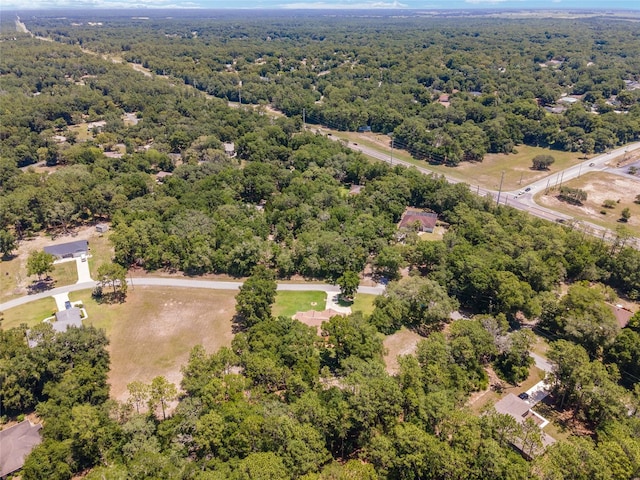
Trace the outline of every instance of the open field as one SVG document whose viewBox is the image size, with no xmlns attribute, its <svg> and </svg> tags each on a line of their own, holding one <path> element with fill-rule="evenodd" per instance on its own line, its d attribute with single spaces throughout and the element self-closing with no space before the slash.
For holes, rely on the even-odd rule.
<svg viewBox="0 0 640 480">
<path fill-rule="evenodd" d="M 471 185 L 478 185 L 489 189 L 498 190 L 502 171 L 505 172 L 502 188 L 503 191 L 517 190 L 530 183 L 549 176 L 585 160 L 582 154 L 574 152 L 567 152 L 523 145 L 516 146 L 517 154 L 487 154 L 482 162 L 477 163 L 471 162 L 462 162 L 456 167 L 435 166 L 436 170 L 462 179 Z M 531 168 L 533 158 L 538 155 L 551 155 L 556 159 L 548 171 L 538 171 Z"/>
<path fill-rule="evenodd" d="M 37 300 L 21 306 L 9 309 L 3 312 L 0 327 L 3 329 L 9 329 L 20 326 L 24 322 L 29 328 L 36 325 L 46 318 L 52 316 L 57 310 L 55 301 L 51 296 L 43 299 Z"/>
<path fill-rule="evenodd" d="M 272 310 L 272 315 L 275 317 L 282 316 L 291 317 L 297 312 L 310 310 L 321 311 L 325 310 L 326 302 L 326 293 L 321 291 L 278 291 L 276 297 Z"/>
<path fill-rule="evenodd" d="M 640 235 L 640 205 L 633 202 L 635 196 L 640 194 L 640 181 L 603 172 L 591 172 L 565 183 L 568 187 L 583 189 L 587 194 L 587 199 L 583 205 L 574 205 L 558 200 L 556 192 L 551 191 L 549 195 L 545 195 L 544 189 L 535 196 L 536 201 L 541 205 L 572 216 L 579 220 L 588 221 L 615 230 L 619 225 L 624 225 L 636 236 Z M 619 221 L 622 209 L 629 207 L 632 216 L 626 224 Z M 603 202 L 608 199 L 621 202 L 615 204 L 614 208 L 603 208 Z"/>
<path fill-rule="evenodd" d="M 180 367 L 187 362 L 191 347 L 201 343 L 208 352 L 213 352 L 222 346 L 229 346 L 233 337 L 231 320 L 235 312 L 235 292 L 188 289 L 137 287 L 128 291 L 126 303 L 110 305 L 97 304 L 92 300 L 90 290 L 69 294 L 72 301 L 83 300 L 88 314 L 86 324 L 105 329 L 110 341 L 111 369 L 109 377 L 112 397 L 124 401 L 128 397 L 126 385 L 135 380 L 149 383 L 155 376 L 162 375 L 178 386 L 181 379 Z"/>
</svg>

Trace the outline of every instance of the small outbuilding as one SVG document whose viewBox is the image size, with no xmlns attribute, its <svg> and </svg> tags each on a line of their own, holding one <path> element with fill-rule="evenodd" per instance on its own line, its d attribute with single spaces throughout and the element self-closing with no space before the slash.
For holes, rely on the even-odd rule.
<svg viewBox="0 0 640 480">
<path fill-rule="evenodd" d="M 95 228 L 98 233 L 104 233 L 108 231 L 109 229 L 109 225 L 106 223 L 98 223 Z"/>
<path fill-rule="evenodd" d="M 44 247 L 44 251 L 52 255 L 57 259 L 72 258 L 80 257 L 88 254 L 88 240 L 79 240 L 76 241 Z"/>
<path fill-rule="evenodd" d="M 7 429 L 0 431 L 0 478 L 4 478 L 9 475 L 21 469 L 24 465 L 25 459 L 37 445 L 41 443 L 40 429 L 43 427 L 39 424 L 32 424 L 28 419 Z"/>
</svg>

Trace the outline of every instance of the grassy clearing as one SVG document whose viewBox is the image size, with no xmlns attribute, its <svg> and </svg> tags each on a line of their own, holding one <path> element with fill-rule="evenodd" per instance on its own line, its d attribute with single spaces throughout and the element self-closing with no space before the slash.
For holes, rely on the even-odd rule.
<svg viewBox="0 0 640 480">
<path fill-rule="evenodd" d="M 640 180 L 633 179 L 616 175 L 600 172 L 591 172 L 564 183 L 569 187 L 583 189 L 587 194 L 587 199 L 583 205 L 572 205 L 557 199 L 557 192 L 551 191 L 546 196 L 544 189 L 534 197 L 539 204 L 574 217 L 579 220 L 591 222 L 613 230 L 622 225 L 628 228 L 630 232 L 636 236 L 640 235 L 640 204 L 634 203 L 635 196 L 640 192 Z M 631 217 L 627 223 L 619 222 L 623 208 L 630 208 Z M 615 204 L 613 208 L 604 208 L 603 204 L 605 200 L 614 200 Z"/>
<path fill-rule="evenodd" d="M 149 383 L 155 376 L 162 375 L 178 386 L 181 379 L 180 367 L 187 362 L 191 347 L 201 343 L 208 352 L 213 352 L 223 346 L 229 346 L 233 337 L 231 320 L 235 312 L 235 292 L 194 289 L 138 287 L 129 290 L 125 304 L 97 304 L 92 300 L 90 290 L 70 294 L 71 301 L 83 300 L 89 317 L 85 323 L 105 330 L 110 340 L 111 369 L 109 377 L 112 398 L 126 401 L 127 395 L 126 385 L 135 380 Z"/>
<path fill-rule="evenodd" d="M 88 260 L 92 278 L 97 278 L 97 270 L 101 265 L 112 262 L 114 251 L 109 239 L 110 231 L 109 231 L 104 234 L 100 234 L 97 236 L 91 238 L 89 242 L 90 256 Z"/>
<path fill-rule="evenodd" d="M 76 260 L 59 263 L 54 265 L 54 269 L 51 275 L 57 287 L 66 285 L 75 284 L 78 280 Z"/>
<path fill-rule="evenodd" d="M 351 306 L 352 312 L 361 312 L 365 315 L 371 315 L 375 309 L 374 302 L 377 295 L 369 294 L 357 293 Z"/>
<path fill-rule="evenodd" d="M 20 326 L 24 322 L 29 328 L 36 325 L 46 318 L 52 316 L 57 311 L 55 301 L 51 296 L 43 299 L 38 300 L 16 307 L 4 311 L 0 327 L 3 329 L 9 329 Z"/>
<path fill-rule="evenodd" d="M 24 281 L 26 274 L 24 271 L 21 260 L 18 256 L 14 256 L 11 260 L 0 260 L 0 301 L 7 301 L 22 295 L 17 291 L 18 285 Z"/>
<path fill-rule="evenodd" d="M 81 142 L 85 142 L 93 139 L 94 137 L 92 133 L 88 128 L 88 123 L 80 123 L 80 124 L 69 126 L 68 130 L 77 133 L 76 141 Z"/>
<path fill-rule="evenodd" d="M 424 338 L 416 333 L 403 327 L 400 330 L 393 334 L 386 337 L 384 341 L 384 347 L 386 352 L 384 360 L 388 374 L 396 374 L 400 368 L 397 360 L 398 355 L 408 355 L 414 353 L 418 342 Z"/>
<path fill-rule="evenodd" d="M 495 190 L 499 189 L 502 171 L 505 172 L 502 187 L 503 191 L 517 190 L 526 185 L 540 179 L 554 174 L 584 160 L 583 155 L 575 152 L 566 152 L 531 146 L 520 145 L 516 147 L 517 153 L 513 154 L 487 154 L 482 162 L 477 163 L 467 162 L 462 162 L 456 167 L 433 166 L 436 171 L 457 177 L 472 185 L 476 185 Z M 551 155 L 556 159 L 548 171 L 539 171 L 531 169 L 533 158 L 538 155 Z"/>
<path fill-rule="evenodd" d="M 272 315 L 276 317 L 281 316 L 291 317 L 296 313 L 300 311 L 308 311 L 310 310 L 321 311 L 325 310 L 326 302 L 326 296 L 325 292 L 319 291 L 278 291 L 275 302 L 272 309 Z"/>
</svg>

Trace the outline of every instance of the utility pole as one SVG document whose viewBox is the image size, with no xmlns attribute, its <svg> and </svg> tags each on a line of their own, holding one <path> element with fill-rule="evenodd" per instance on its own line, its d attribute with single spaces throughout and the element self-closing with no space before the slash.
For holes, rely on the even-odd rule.
<svg viewBox="0 0 640 480">
<path fill-rule="evenodd" d="M 521 176 L 520 179 L 519 184 L 520 186 L 522 182 L 523 174 L 525 172 L 521 172 Z"/>
<path fill-rule="evenodd" d="M 500 184 L 499 189 L 496 206 L 498 206 L 500 202 L 501 191 L 503 183 L 504 175 L 505 171 L 503 169 L 501 176 Z"/>
<path fill-rule="evenodd" d="M 393 154 L 394 142 L 394 138 L 392 135 L 391 139 L 391 143 L 390 160 L 390 165 L 393 166 Z"/>
<path fill-rule="evenodd" d="M 561 189 L 562 184 L 564 171 L 561 172 L 560 181 L 560 185 L 559 185 Z"/>
<path fill-rule="evenodd" d="M 547 195 L 549 191 L 550 178 L 549 176 L 545 191 L 545 195 Z"/>
</svg>

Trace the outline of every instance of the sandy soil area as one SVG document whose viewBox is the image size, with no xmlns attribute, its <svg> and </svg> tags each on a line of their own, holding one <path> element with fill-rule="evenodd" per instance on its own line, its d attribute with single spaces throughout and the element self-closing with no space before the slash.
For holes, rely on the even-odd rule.
<svg viewBox="0 0 640 480">
<path fill-rule="evenodd" d="M 399 365 L 397 359 L 398 355 L 409 355 L 415 353 L 418 342 L 425 338 L 405 328 L 403 328 L 395 333 L 386 337 L 384 341 L 384 346 L 386 353 L 384 357 L 387 372 L 391 375 L 398 373 L 399 369 Z"/>
</svg>

